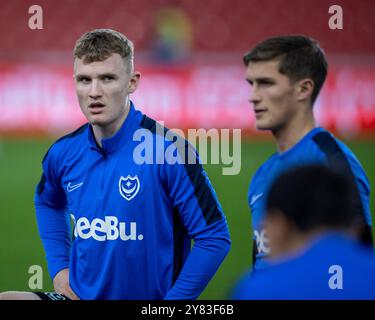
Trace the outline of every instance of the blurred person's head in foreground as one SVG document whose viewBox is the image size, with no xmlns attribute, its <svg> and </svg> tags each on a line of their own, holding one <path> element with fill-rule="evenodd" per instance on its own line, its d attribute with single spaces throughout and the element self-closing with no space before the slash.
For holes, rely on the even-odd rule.
<svg viewBox="0 0 375 320">
<path fill-rule="evenodd" d="M 278 177 L 271 186 L 266 203 L 265 226 L 269 240 L 271 251 L 270 257 L 274 258 L 297 251 L 302 248 L 312 239 L 324 233 L 337 232 L 351 235 L 355 233 L 356 217 L 352 201 L 350 184 L 347 177 L 324 166 L 312 165 L 294 169 L 286 172 Z"/>
<path fill-rule="evenodd" d="M 266 201 L 266 209 L 264 222 L 268 237 L 271 251 L 268 257 L 267 265 L 260 269 L 254 269 L 246 274 L 238 283 L 233 291 L 233 299 L 250 300 L 279 300 L 374 299 L 375 295 L 375 257 L 373 251 L 361 244 L 355 231 L 359 218 L 355 210 L 351 185 L 346 176 L 325 166 L 312 165 L 293 169 L 277 177 L 271 186 Z"/>
</svg>

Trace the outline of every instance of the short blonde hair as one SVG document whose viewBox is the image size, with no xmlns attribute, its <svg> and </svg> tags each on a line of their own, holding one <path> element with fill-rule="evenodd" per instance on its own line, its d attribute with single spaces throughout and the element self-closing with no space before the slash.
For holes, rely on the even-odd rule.
<svg viewBox="0 0 375 320">
<path fill-rule="evenodd" d="M 102 61 L 108 58 L 112 53 L 118 53 L 123 58 L 124 62 L 128 67 L 128 72 L 132 72 L 134 65 L 134 45 L 126 36 L 119 32 L 111 29 L 95 29 L 84 34 L 78 39 L 75 45 L 72 57 L 82 59 L 85 63 L 89 63 L 97 61 Z"/>
</svg>

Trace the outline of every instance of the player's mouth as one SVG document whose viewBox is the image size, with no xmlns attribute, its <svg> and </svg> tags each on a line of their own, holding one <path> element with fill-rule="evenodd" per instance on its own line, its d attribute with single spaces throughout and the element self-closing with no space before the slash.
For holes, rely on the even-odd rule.
<svg viewBox="0 0 375 320">
<path fill-rule="evenodd" d="M 258 108 L 260 109 L 254 109 L 255 116 L 258 117 L 259 117 L 263 115 L 267 112 L 267 109 L 262 109 Z"/>
<path fill-rule="evenodd" d="M 102 112 L 105 107 L 106 106 L 102 103 L 100 102 L 94 102 L 90 104 L 89 107 L 90 112 L 94 114 L 98 114 Z"/>
</svg>

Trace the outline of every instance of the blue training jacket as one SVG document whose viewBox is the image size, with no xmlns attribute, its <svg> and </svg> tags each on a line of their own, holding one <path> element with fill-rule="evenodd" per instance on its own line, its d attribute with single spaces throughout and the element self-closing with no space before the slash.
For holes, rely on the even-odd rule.
<svg viewBox="0 0 375 320">
<path fill-rule="evenodd" d="M 265 258 L 270 251 L 267 236 L 263 224 L 267 194 L 270 187 L 275 179 L 285 171 L 299 166 L 317 164 L 325 165 L 333 169 L 339 170 L 347 175 L 351 181 L 352 185 L 352 195 L 358 217 L 367 227 L 367 232 L 366 237 L 371 238 L 371 227 L 372 223 L 371 218 L 369 201 L 370 185 L 365 172 L 359 161 L 350 149 L 325 129 L 318 127 L 312 130 L 308 133 L 295 145 L 287 151 L 280 153 L 276 153 L 269 158 L 257 171 L 253 177 L 249 188 L 248 197 L 248 202 L 251 209 L 252 224 L 254 231 L 254 235 L 253 239 L 254 245 L 253 249 L 256 253 L 256 259 L 254 267 L 257 269 L 267 266 Z M 372 239 L 366 239 L 368 243 Z"/>
<path fill-rule="evenodd" d="M 233 299 L 246 300 L 320 300 L 375 299 L 375 257 L 373 251 L 344 235 L 336 232 L 330 232 L 316 237 L 299 252 L 291 256 L 279 258 L 270 262 L 267 268 L 257 270 L 244 276 L 234 290 Z"/>
<path fill-rule="evenodd" d="M 208 283 L 229 251 L 230 239 L 227 222 L 215 193 L 194 149 L 183 139 L 169 139 L 159 124 L 136 110 L 131 102 L 130 111 L 121 128 L 114 136 L 103 140 L 101 149 L 96 143 L 91 126 L 87 124 L 53 144 L 43 159 L 43 173 L 35 194 L 35 205 L 39 231 L 45 250 L 51 279 L 63 268 L 70 268 L 70 284 L 74 292 L 82 299 L 196 299 Z M 74 222 L 74 236 L 72 241 L 70 225 L 71 217 Z M 192 164 L 187 161 L 188 156 L 197 160 Z M 191 238 L 195 242 L 191 249 Z"/>
</svg>

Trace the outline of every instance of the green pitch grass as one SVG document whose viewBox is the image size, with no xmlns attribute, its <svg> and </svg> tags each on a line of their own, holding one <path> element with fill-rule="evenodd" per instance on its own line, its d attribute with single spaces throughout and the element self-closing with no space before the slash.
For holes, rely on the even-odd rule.
<svg viewBox="0 0 375 320">
<path fill-rule="evenodd" d="M 0 140 L 0 291 L 11 290 L 30 290 L 28 284 L 31 276 L 28 272 L 31 265 L 40 265 L 44 270 L 43 285 L 43 290 L 52 290 L 52 284 L 48 274 L 41 242 L 38 235 L 33 205 L 33 195 L 35 187 L 39 180 L 41 172 L 41 159 L 51 143 L 49 140 L 8 140 Z M 251 264 L 251 223 L 249 211 L 247 204 L 247 191 L 249 182 L 256 169 L 276 150 L 271 142 L 244 141 L 242 148 L 242 168 L 240 174 L 233 176 L 225 176 L 221 174 L 223 166 L 219 165 L 206 165 L 205 167 L 225 211 L 230 229 L 232 241 L 232 247 L 231 251 L 219 270 L 202 295 L 200 299 L 224 299 L 228 298 L 233 285 L 243 273 Z M 375 180 L 375 141 L 347 142 L 362 163 L 368 175 L 371 185 Z M 371 193 L 371 204 L 374 204 L 374 193 Z"/>
</svg>

